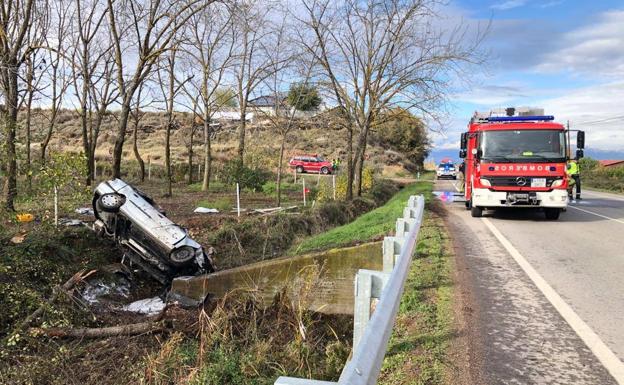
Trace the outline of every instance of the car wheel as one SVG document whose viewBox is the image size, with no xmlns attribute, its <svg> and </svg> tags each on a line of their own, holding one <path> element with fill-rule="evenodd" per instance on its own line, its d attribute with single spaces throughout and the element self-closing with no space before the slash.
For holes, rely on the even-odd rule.
<svg viewBox="0 0 624 385">
<path fill-rule="evenodd" d="M 98 200 L 98 205 L 103 211 L 115 213 L 119 211 L 120 207 L 125 203 L 125 198 L 123 195 L 114 193 L 108 193 L 102 195 Z"/>
<path fill-rule="evenodd" d="M 299 173 L 304 173 L 304 168 L 301 166 L 297 166 L 296 168 L 296 172 Z"/>
<path fill-rule="evenodd" d="M 170 255 L 170 259 L 173 264 L 178 265 L 183 265 L 185 264 L 195 257 L 195 253 L 196 253 L 195 249 L 189 246 L 184 246 L 179 248 L 172 251 Z"/>
<path fill-rule="evenodd" d="M 329 169 L 326 167 L 322 167 L 321 169 L 321 173 L 325 175 L 329 174 Z"/>
<path fill-rule="evenodd" d="M 559 218 L 561 211 L 560 209 L 554 208 L 546 208 L 545 211 L 545 216 L 547 220 L 556 220 Z"/>
<path fill-rule="evenodd" d="M 483 211 L 481 207 L 476 206 L 472 206 L 471 209 L 471 216 L 474 217 L 481 217 L 482 215 L 482 211 Z"/>
</svg>

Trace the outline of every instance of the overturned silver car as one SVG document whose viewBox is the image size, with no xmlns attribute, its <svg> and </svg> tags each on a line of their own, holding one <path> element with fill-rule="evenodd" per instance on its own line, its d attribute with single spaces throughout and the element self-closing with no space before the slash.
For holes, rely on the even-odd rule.
<svg viewBox="0 0 624 385">
<path fill-rule="evenodd" d="M 96 220 L 93 228 L 99 235 L 111 238 L 124 249 L 128 258 L 163 284 L 167 284 L 174 276 L 214 272 L 214 266 L 211 258 L 197 242 L 190 238 L 186 230 L 170 220 L 151 198 L 136 188 L 119 179 L 114 179 L 98 185 L 94 192 L 93 207 Z"/>
</svg>

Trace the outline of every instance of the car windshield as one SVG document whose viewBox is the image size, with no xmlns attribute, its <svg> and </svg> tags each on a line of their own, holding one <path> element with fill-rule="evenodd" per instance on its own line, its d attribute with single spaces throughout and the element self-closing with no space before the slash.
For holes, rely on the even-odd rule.
<svg viewBox="0 0 624 385">
<path fill-rule="evenodd" d="M 319 156 L 315 158 L 320 162 L 322 162 L 326 160 L 322 157 Z"/>
<path fill-rule="evenodd" d="M 557 130 L 506 130 L 502 131 L 484 131 L 480 140 L 480 146 L 482 153 L 481 158 L 486 160 L 499 161 L 550 162 L 560 162 L 565 161 L 565 136 L 563 131 Z"/>
</svg>

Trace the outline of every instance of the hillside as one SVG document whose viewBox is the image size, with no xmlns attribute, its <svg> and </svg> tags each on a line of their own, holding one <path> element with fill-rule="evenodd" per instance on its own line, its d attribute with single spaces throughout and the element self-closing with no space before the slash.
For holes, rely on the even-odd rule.
<svg viewBox="0 0 624 385">
<path fill-rule="evenodd" d="M 325 113 L 310 119 L 298 120 L 295 128 L 288 134 L 284 161 L 287 162 L 290 156 L 299 153 L 317 153 L 328 159 L 339 158 L 346 162 L 346 130 L 338 128 Z M 273 168 L 277 167 L 280 136 L 268 120 L 258 119 L 248 126 L 246 156 L 249 165 Z M 146 112 L 139 123 L 138 134 L 138 147 L 144 162 L 150 158 L 153 165 L 162 166 L 164 162 L 165 122 L 165 114 L 161 112 Z M 415 170 L 416 166 L 403 155 L 380 143 L 381 142 L 373 136 L 367 148 L 368 162 L 385 175 L 392 176 L 400 176 Z M 79 152 L 83 149 L 79 116 L 76 111 L 64 110 L 59 113 L 53 135 L 49 147 L 49 151 L 70 151 Z M 192 122 L 190 113 L 177 113 L 177 118 L 180 123 L 180 127 L 172 131 L 171 144 L 172 157 L 174 164 L 186 164 L 188 159 Z M 238 143 L 236 123 L 230 122 L 222 122 L 222 128 L 212 143 L 212 153 L 218 169 L 220 163 L 234 156 Z M 104 118 L 96 152 L 96 158 L 100 167 L 110 167 L 115 136 L 117 117 L 115 111 Z M 32 119 L 32 159 L 38 159 L 40 152 L 40 145 L 49 124 L 49 110 L 35 110 Z M 197 126 L 193 140 L 194 164 L 197 165 L 203 158 L 203 133 L 201 128 Z M 123 155 L 128 164 L 133 164 L 134 156 L 132 148 L 133 124 L 130 120 Z M 24 128 L 20 131 L 20 142 L 24 144 Z M 24 126 L 25 118 L 23 113 L 20 117 L 20 126 Z M 18 156 L 26 158 L 23 146 Z"/>
</svg>

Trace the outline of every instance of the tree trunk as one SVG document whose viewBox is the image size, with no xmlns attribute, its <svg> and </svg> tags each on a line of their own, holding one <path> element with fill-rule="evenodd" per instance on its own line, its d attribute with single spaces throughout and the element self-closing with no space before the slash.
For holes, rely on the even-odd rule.
<svg viewBox="0 0 624 385">
<path fill-rule="evenodd" d="M 93 158 L 93 154 L 91 152 L 91 147 L 89 142 L 88 115 L 87 117 L 86 90 L 87 84 L 84 82 L 81 98 L 82 97 L 81 109 L 80 114 L 82 134 L 83 149 L 85 153 L 86 159 L 86 166 L 87 172 L 86 181 L 86 185 L 90 187 L 93 177 L 93 173 L 91 167 L 91 159 Z"/>
<path fill-rule="evenodd" d="M 52 81 L 51 79 L 52 87 L 52 103 L 50 111 L 50 120 L 47 131 L 46 136 L 44 140 L 41 144 L 41 152 L 40 156 L 41 164 L 45 164 L 46 160 L 46 152 L 52 136 L 58 111 L 57 86 L 56 84 L 58 68 L 56 66 L 53 70 Z"/>
<path fill-rule="evenodd" d="M 136 114 L 138 114 L 134 117 L 133 138 L 133 151 L 136 159 L 139 165 L 140 171 L 140 181 L 144 183 L 145 175 L 145 164 L 139 152 L 138 147 L 138 140 L 137 135 L 138 137 L 139 115 L 138 117 L 139 112 L 137 109 Z"/>
<path fill-rule="evenodd" d="M 351 201 L 353 198 L 353 183 L 354 175 L 353 152 L 353 128 L 350 123 L 348 128 L 347 126 L 348 137 L 347 140 L 347 183 L 346 200 Z"/>
<path fill-rule="evenodd" d="M 194 126 L 191 126 L 190 139 L 190 141 L 188 149 L 188 184 L 190 185 L 192 184 L 194 180 L 193 175 L 193 144 L 194 130 Z"/>
<path fill-rule="evenodd" d="M 167 180 L 167 196 L 172 196 L 172 177 L 171 162 L 170 143 L 170 139 L 171 127 L 173 124 L 172 116 L 170 115 L 167 123 L 165 135 L 165 164 Z"/>
<path fill-rule="evenodd" d="M 239 135 L 238 158 L 239 161 L 242 165 L 244 162 L 244 150 L 245 146 L 246 124 L 246 109 L 242 108 L 241 110 L 239 130 Z"/>
<path fill-rule="evenodd" d="M 360 137 L 360 141 L 358 143 L 358 149 L 356 152 L 358 159 L 357 158 L 356 175 L 357 182 L 356 187 L 356 194 L 359 198 L 362 194 L 362 180 L 366 148 L 367 144 L 367 137 L 368 129 L 366 129 Z"/>
<path fill-rule="evenodd" d="M 95 172 L 95 151 L 97 146 L 99 135 L 100 130 L 104 115 L 106 112 L 106 107 L 103 107 L 98 110 L 96 117 L 96 123 L 91 127 L 92 131 L 90 143 L 90 152 L 89 150 L 90 157 L 88 157 L 88 171 L 91 180 L 94 180 Z"/>
<path fill-rule="evenodd" d="M 31 60 L 28 64 L 27 83 L 27 94 L 28 92 L 26 107 L 26 121 L 25 125 L 26 133 L 26 170 L 27 186 L 29 194 L 32 190 L 32 183 L 31 160 L 31 128 L 32 106 L 33 94 L 34 92 L 32 84 L 33 80 L 33 74 L 34 70 L 33 65 Z"/>
<path fill-rule="evenodd" d="M 204 119 L 204 160 L 205 164 L 204 170 L 202 187 L 202 191 L 208 191 L 210 182 L 211 174 L 211 146 L 210 129 L 209 125 L 211 120 L 205 116 Z"/>
<path fill-rule="evenodd" d="M 17 66 L 10 62 L 8 70 L 5 70 L 7 74 L 4 80 L 7 87 L 5 98 L 6 106 L 5 122 L 6 138 L 7 185 L 5 208 L 10 211 L 15 211 L 14 202 L 17 195 L 17 173 L 16 150 L 16 133 L 18 109 L 18 71 Z"/>
<path fill-rule="evenodd" d="M 125 139 L 127 128 L 128 118 L 130 111 L 129 102 L 124 100 L 122 106 L 119 123 L 117 137 L 115 143 L 113 154 L 113 178 L 121 178 L 121 164 L 123 152 L 123 147 Z"/>
<path fill-rule="evenodd" d="M 284 134 L 281 141 L 280 147 L 278 167 L 276 186 L 277 199 L 276 200 L 276 206 L 279 207 L 281 206 L 281 183 L 282 171 L 283 157 L 285 145 L 285 141 L 286 135 Z"/>
</svg>

